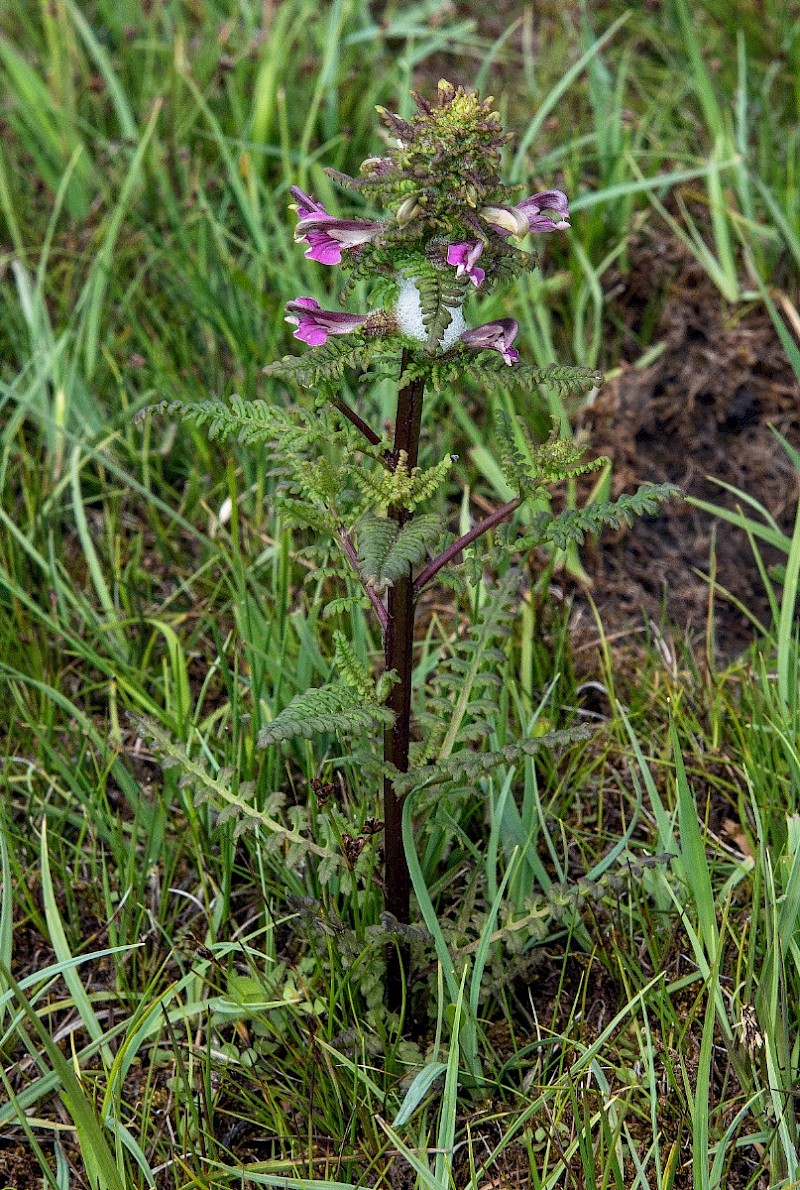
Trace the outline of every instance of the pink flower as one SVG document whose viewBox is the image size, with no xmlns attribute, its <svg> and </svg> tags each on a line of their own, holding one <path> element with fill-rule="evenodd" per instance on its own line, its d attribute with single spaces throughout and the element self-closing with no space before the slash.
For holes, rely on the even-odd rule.
<svg viewBox="0 0 800 1190">
<path fill-rule="evenodd" d="M 460 338 L 469 347 L 479 350 L 491 349 L 501 354 L 507 365 L 511 365 L 519 361 L 519 352 L 511 345 L 519 332 L 519 326 L 516 319 L 503 319 L 474 328 L 461 334 Z"/>
<path fill-rule="evenodd" d="M 325 210 L 324 206 L 311 197 L 307 195 L 298 187 L 290 187 L 291 196 L 296 200 L 296 204 L 292 207 L 297 213 L 300 220 L 307 218 L 321 215 L 325 217 L 330 218 Z"/>
<path fill-rule="evenodd" d="M 291 187 L 291 194 L 296 200 L 295 206 L 299 219 L 295 232 L 295 240 L 299 242 L 306 241 L 310 246 L 305 256 L 327 265 L 340 263 L 343 251 L 356 247 L 373 239 L 382 232 L 384 224 L 365 220 L 343 220 L 330 215 L 321 204 L 297 187 Z"/>
<path fill-rule="evenodd" d="M 366 322 L 368 316 L 353 315 L 325 310 L 320 307 L 318 302 L 309 297 L 300 297 L 286 304 L 287 316 L 285 320 L 297 327 L 294 337 L 313 346 L 323 345 L 327 340 L 328 336 L 352 333 Z"/>
<path fill-rule="evenodd" d="M 486 206 L 481 211 L 481 215 L 498 234 L 504 237 L 511 235 L 520 238 L 529 232 L 537 234 L 570 228 L 568 201 L 567 197 L 562 191 L 550 190 L 532 195 L 515 206 Z M 551 212 L 554 217 L 543 212 Z"/>
<path fill-rule="evenodd" d="M 468 276 L 470 281 L 478 288 L 485 278 L 485 271 L 475 265 L 483 250 L 483 242 L 476 242 L 461 242 L 452 244 L 448 247 L 447 256 L 447 263 L 456 267 L 456 276 L 460 277 L 464 275 Z"/>
</svg>

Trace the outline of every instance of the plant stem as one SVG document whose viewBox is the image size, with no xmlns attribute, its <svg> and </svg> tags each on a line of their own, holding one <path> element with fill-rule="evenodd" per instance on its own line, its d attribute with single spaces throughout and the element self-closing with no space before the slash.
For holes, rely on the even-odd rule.
<svg viewBox="0 0 800 1190">
<path fill-rule="evenodd" d="M 401 772 L 408 771 L 411 718 L 411 697 L 413 662 L 414 592 L 410 566 L 408 573 L 393 583 L 388 592 L 387 621 L 384 643 L 386 670 L 395 670 L 399 679 L 392 689 L 387 704 L 394 714 L 394 722 L 384 735 L 384 761 Z M 409 922 L 411 882 L 402 839 L 402 799 L 396 793 L 389 777 L 384 779 L 385 864 L 384 881 L 385 909 L 403 925 Z M 425 381 L 416 379 L 400 389 L 398 396 L 393 458 L 395 466 L 401 451 L 406 453 L 409 468 L 416 466 L 418 452 Z M 392 947 L 387 957 L 387 1006 L 395 1012 L 401 1007 L 404 979 L 409 973 L 408 953 L 403 950 L 400 955 Z M 413 515 L 406 509 L 391 507 L 388 514 L 402 525 Z M 403 351 L 401 372 L 405 371 L 409 361 L 409 354 Z"/>
<path fill-rule="evenodd" d="M 505 503 L 454 542 L 445 550 L 429 562 L 419 574 L 414 584 L 414 593 L 415 599 L 427 583 L 446 565 L 450 562 L 465 548 L 482 535 L 499 524 L 521 505 L 523 497 L 519 496 Z"/>
<path fill-rule="evenodd" d="M 335 398 L 332 402 L 335 408 L 361 432 L 373 446 L 379 445 L 381 441 L 380 436 L 373 431 L 367 424 L 352 408 L 339 398 Z"/>
<path fill-rule="evenodd" d="M 371 602 L 384 632 L 386 631 L 388 619 L 386 608 L 378 595 L 372 587 L 363 580 L 355 547 L 349 535 L 344 527 L 340 525 L 339 534 L 342 550 L 361 583 L 364 590 Z"/>
</svg>

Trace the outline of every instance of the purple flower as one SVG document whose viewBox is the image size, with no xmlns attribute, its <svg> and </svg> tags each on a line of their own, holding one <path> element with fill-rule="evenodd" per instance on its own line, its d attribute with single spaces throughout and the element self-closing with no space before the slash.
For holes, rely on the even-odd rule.
<svg viewBox="0 0 800 1190">
<path fill-rule="evenodd" d="M 296 204 L 291 208 L 295 210 L 301 220 L 309 217 L 322 216 L 329 218 L 323 205 L 311 197 L 307 195 L 298 187 L 290 187 L 291 196 L 296 200 Z"/>
<path fill-rule="evenodd" d="M 568 198 L 562 191 L 550 190 L 532 195 L 515 206 L 486 206 L 481 211 L 481 215 L 498 234 L 504 237 L 511 235 L 520 238 L 529 232 L 537 234 L 570 228 Z M 554 217 L 543 212 L 551 212 Z"/>
<path fill-rule="evenodd" d="M 373 239 L 382 232 L 384 224 L 365 220 L 343 220 L 330 215 L 321 204 L 297 187 L 291 187 L 291 194 L 296 200 L 295 206 L 299 219 L 295 232 L 296 242 L 306 241 L 310 246 L 305 255 L 309 258 L 328 265 L 340 263 L 343 251 L 356 247 Z"/>
<path fill-rule="evenodd" d="M 317 301 L 309 297 L 300 297 L 286 304 L 287 316 L 285 321 L 298 327 L 293 336 L 313 346 L 324 345 L 329 335 L 352 333 L 366 322 L 368 316 L 353 315 L 325 310 L 320 307 Z"/>
<path fill-rule="evenodd" d="M 483 250 L 483 242 L 461 242 L 452 244 L 448 247 L 447 256 L 447 263 L 456 267 L 456 277 L 466 275 L 477 288 L 483 281 L 485 277 L 485 271 L 475 265 Z"/>
<path fill-rule="evenodd" d="M 510 318 L 496 321 L 469 330 L 461 334 L 460 338 L 467 346 L 479 350 L 488 349 L 497 351 L 501 354 L 507 365 L 511 365 L 519 361 L 519 352 L 511 345 L 519 332 L 519 326 L 516 320 Z"/>
</svg>

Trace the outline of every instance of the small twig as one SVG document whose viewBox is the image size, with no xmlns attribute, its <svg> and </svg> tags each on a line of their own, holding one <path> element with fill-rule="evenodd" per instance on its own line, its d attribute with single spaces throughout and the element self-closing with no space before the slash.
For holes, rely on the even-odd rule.
<svg viewBox="0 0 800 1190">
<path fill-rule="evenodd" d="M 361 432 L 373 446 L 379 445 L 382 440 L 352 408 L 339 398 L 335 398 L 331 401 L 335 408 Z"/>
<path fill-rule="evenodd" d="M 414 593 L 415 599 L 427 583 L 445 566 L 476 539 L 500 523 L 522 504 L 522 497 L 518 496 L 507 502 L 481 521 L 465 534 L 460 537 L 425 566 L 418 576 L 414 584 Z"/>
<path fill-rule="evenodd" d="M 349 535 L 342 525 L 339 529 L 340 543 L 343 551 L 360 581 L 374 608 L 384 633 L 388 622 L 387 610 L 379 596 L 371 586 L 363 580 L 360 569 L 356 549 Z"/>
</svg>

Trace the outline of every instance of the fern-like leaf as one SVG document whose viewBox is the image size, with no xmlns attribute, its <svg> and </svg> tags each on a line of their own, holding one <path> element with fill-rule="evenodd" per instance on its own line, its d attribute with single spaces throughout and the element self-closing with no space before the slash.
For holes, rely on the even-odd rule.
<svg viewBox="0 0 800 1190">
<path fill-rule="evenodd" d="M 479 692 L 485 688 L 484 678 L 489 668 L 505 662 L 505 655 L 499 646 L 505 638 L 516 615 L 521 578 L 519 571 L 511 570 L 492 590 L 469 636 L 455 647 L 451 656 L 440 663 L 427 694 L 429 707 L 436 710 L 447 725 L 435 753 L 440 761 L 484 729 L 475 727 L 479 723 L 492 724 L 497 710 L 497 699 L 484 699 Z M 427 740 L 420 752 L 431 755 L 430 746 Z"/>
<path fill-rule="evenodd" d="M 426 558 L 428 549 L 436 543 L 443 531 L 443 522 L 437 514 L 425 514 L 400 525 L 394 520 L 367 514 L 357 524 L 360 565 L 363 579 L 372 586 L 376 593 L 381 594 L 399 578 L 408 573 L 411 567 Z"/>
<path fill-rule="evenodd" d="M 436 514 L 424 514 L 404 523 L 392 544 L 383 562 L 381 575 L 381 579 L 387 586 L 409 572 L 410 568 L 426 557 L 428 549 L 432 547 L 440 537 L 443 531 L 443 522 L 441 517 Z"/>
<path fill-rule="evenodd" d="M 206 426 L 210 437 L 223 439 L 234 437 L 243 445 L 262 445 L 280 440 L 284 450 L 290 451 L 304 444 L 309 430 L 304 411 L 296 411 L 291 415 L 279 407 L 262 400 L 246 400 L 234 393 L 228 402 L 213 399 L 197 402 L 164 402 L 150 407 L 149 411 L 169 416 L 176 416 L 199 427 Z"/>
<path fill-rule="evenodd" d="M 488 351 L 477 353 L 457 344 L 447 352 L 437 356 L 419 356 L 405 368 L 400 383 L 404 383 L 423 377 L 437 392 L 446 389 L 454 383 L 468 379 L 481 384 L 491 391 L 501 386 L 505 389 L 519 387 L 531 392 L 542 386 L 558 391 L 562 395 L 587 393 L 602 382 L 602 374 L 594 369 L 553 364 L 540 368 L 520 362 L 509 368 L 498 354 Z"/>
<path fill-rule="evenodd" d="M 528 550 L 544 543 L 549 543 L 564 551 L 570 543 L 582 544 L 586 536 L 596 536 L 605 528 L 620 528 L 623 524 L 630 525 L 636 516 L 655 515 L 666 502 L 681 495 L 680 489 L 671 484 L 644 484 L 634 493 L 622 495 L 617 501 L 591 504 L 581 509 L 566 509 L 554 517 L 548 512 L 539 513 L 533 519 L 532 529 L 512 544 L 513 551 Z"/>
<path fill-rule="evenodd" d="M 602 456 L 589 459 L 585 459 L 585 449 L 569 437 L 562 437 L 555 431 L 545 443 L 533 445 L 524 423 L 522 427 L 531 452 L 530 478 L 538 485 L 551 485 L 566 479 L 573 479 L 600 469 L 607 465 L 608 459 Z"/>
<path fill-rule="evenodd" d="M 237 836 L 246 830 L 261 829 L 290 848 L 299 858 L 310 852 L 338 867 L 344 863 L 340 854 L 323 847 L 288 827 L 279 818 L 284 796 L 277 791 L 268 795 L 262 808 L 257 806 L 244 795 L 253 791 L 251 786 L 240 785 L 238 793 L 234 792 L 224 772 L 211 774 L 203 762 L 190 755 L 184 745 L 176 741 L 155 721 L 149 718 L 131 716 L 144 736 L 151 742 L 162 768 L 177 768 L 181 771 L 180 785 L 191 788 L 196 804 L 212 803 L 218 810 L 218 821 L 235 820 L 234 835 Z"/>
<path fill-rule="evenodd" d="M 297 738 L 312 739 L 315 735 L 335 732 L 344 737 L 382 730 L 393 722 L 394 717 L 391 711 L 370 697 L 365 697 L 351 686 L 342 682 L 311 689 L 294 697 L 277 717 L 262 728 L 258 740 L 260 747 L 265 748 L 277 743 Z"/>
<path fill-rule="evenodd" d="M 322 534 L 336 535 L 337 527 L 337 522 L 335 517 L 325 509 L 311 503 L 308 499 L 301 500 L 279 493 L 276 497 L 275 504 L 276 510 L 280 512 L 289 523 L 310 528 Z"/>
<path fill-rule="evenodd" d="M 462 306 L 468 287 L 467 277 L 457 278 L 452 269 L 443 270 L 430 264 L 415 270 L 414 280 L 419 294 L 423 323 L 428 333 L 427 351 L 432 352 L 436 350 L 452 320 L 452 309 Z"/>
<path fill-rule="evenodd" d="M 346 369 L 364 370 L 375 360 L 387 355 L 387 340 L 383 338 L 367 338 L 363 336 L 353 335 L 342 338 L 330 337 L 325 344 L 311 349 L 299 356 L 286 356 L 262 369 L 265 376 L 293 382 L 303 388 L 310 388 L 333 383 L 341 379 Z"/>
<path fill-rule="evenodd" d="M 456 783 L 474 785 L 483 777 L 502 765 L 513 765 L 524 757 L 534 755 L 543 748 L 556 749 L 591 738 L 592 733 L 586 726 L 581 726 L 550 732 L 541 736 L 525 739 L 493 752 L 480 752 L 466 748 L 435 764 L 422 765 L 406 773 L 399 773 L 394 778 L 394 786 L 399 795 L 403 795 L 415 789 L 446 783 Z"/>
<path fill-rule="evenodd" d="M 344 613 L 350 613 L 357 607 L 364 609 L 369 608 L 369 599 L 364 593 L 337 597 L 326 600 L 322 610 L 322 620 L 328 620 Z"/>
<path fill-rule="evenodd" d="M 562 395 L 572 394 L 577 395 L 587 393 L 602 383 L 603 377 L 599 370 L 576 366 L 553 364 L 540 368 L 522 363 L 515 365 L 510 370 L 499 357 L 496 361 L 492 358 L 488 363 L 498 376 L 505 377 L 506 387 L 517 385 L 528 391 L 533 391 L 542 385 L 557 391 Z"/>
<path fill-rule="evenodd" d="M 501 466 L 507 481 L 524 495 L 537 497 L 545 493 L 549 486 L 602 468 L 608 461 L 602 457 L 586 460 L 584 448 L 578 446 L 572 438 L 559 436 L 555 430 L 545 443 L 534 443 L 524 423 L 518 418 L 512 421 L 499 409 L 494 418 Z"/>
<path fill-rule="evenodd" d="M 367 667 L 358 657 L 352 644 L 342 632 L 336 631 L 334 635 L 335 650 L 334 663 L 345 684 L 355 691 L 362 699 L 367 700 L 373 696 L 373 683 L 372 676 Z"/>
<path fill-rule="evenodd" d="M 363 580 L 373 584 L 380 576 L 383 563 L 397 534 L 397 524 L 389 518 L 368 514 L 361 518 L 356 527 L 358 542 L 359 563 Z"/>
<path fill-rule="evenodd" d="M 431 468 L 408 467 L 407 454 L 402 450 L 394 470 L 370 470 L 362 469 L 354 472 L 353 477 L 354 484 L 369 500 L 372 505 L 385 509 L 391 506 L 412 510 L 419 504 L 430 499 L 442 484 L 452 468 L 453 456 L 446 456 Z"/>
</svg>

